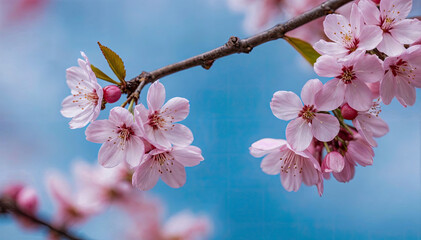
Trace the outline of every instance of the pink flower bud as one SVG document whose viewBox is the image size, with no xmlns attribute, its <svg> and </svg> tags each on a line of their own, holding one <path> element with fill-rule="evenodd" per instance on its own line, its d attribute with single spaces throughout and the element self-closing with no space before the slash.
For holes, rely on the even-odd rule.
<svg viewBox="0 0 421 240">
<path fill-rule="evenodd" d="M 3 192 L 6 196 L 16 201 L 19 193 L 24 187 L 24 185 L 17 183 L 19 184 L 12 184 L 7 186 Z"/>
<path fill-rule="evenodd" d="M 331 151 L 333 152 L 328 153 L 325 157 L 322 164 L 322 171 L 325 172 L 334 172 L 338 173 L 342 171 L 345 165 L 345 161 L 342 155 L 339 153 L 335 151 Z"/>
<path fill-rule="evenodd" d="M 372 0 L 374 3 L 379 4 L 380 4 L 380 1 L 382 0 Z"/>
<path fill-rule="evenodd" d="M 35 214 L 38 209 L 38 197 L 36 192 L 33 188 L 29 187 L 25 187 L 25 188 L 21 190 L 17 196 L 16 200 L 19 207 L 26 212 L 30 214 Z"/>
<path fill-rule="evenodd" d="M 103 88 L 104 96 L 105 101 L 109 103 L 113 103 L 119 100 L 121 96 L 121 92 L 120 88 L 114 85 L 110 85 Z"/>
<path fill-rule="evenodd" d="M 357 117 L 358 113 L 357 111 L 349 106 L 348 103 L 345 103 L 341 108 L 341 113 L 344 119 L 351 120 L 355 119 Z"/>
</svg>

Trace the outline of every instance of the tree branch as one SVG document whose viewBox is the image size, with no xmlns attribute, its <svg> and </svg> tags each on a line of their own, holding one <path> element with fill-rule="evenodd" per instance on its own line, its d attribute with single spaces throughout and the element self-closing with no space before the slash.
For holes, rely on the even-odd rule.
<svg viewBox="0 0 421 240">
<path fill-rule="evenodd" d="M 236 53 L 247 53 L 251 52 L 253 48 L 267 42 L 283 38 L 286 33 L 314 20 L 318 18 L 334 12 L 334 11 L 352 0 L 328 0 L 319 6 L 301 15 L 297 16 L 282 24 L 279 24 L 261 33 L 245 39 L 240 39 L 237 37 L 231 37 L 226 44 L 212 50 L 187 59 L 158 69 L 150 72 L 145 72 L 127 82 L 126 92 L 129 99 L 133 98 L 137 99 L 140 92 L 138 87 L 142 81 L 144 82 L 142 87 L 148 83 L 151 83 L 161 78 L 183 70 L 197 66 L 201 66 L 206 69 L 210 68 L 215 60 Z"/>
<path fill-rule="evenodd" d="M 71 240 L 83 240 L 80 238 L 75 236 L 69 232 L 65 229 L 61 228 L 58 228 L 54 226 L 47 221 L 41 218 L 27 213 L 18 207 L 15 202 L 11 199 L 7 197 L 1 197 L 0 200 L 0 213 L 7 213 L 14 214 L 21 217 L 25 218 L 39 225 L 49 229 L 49 230 L 62 237 Z"/>
</svg>

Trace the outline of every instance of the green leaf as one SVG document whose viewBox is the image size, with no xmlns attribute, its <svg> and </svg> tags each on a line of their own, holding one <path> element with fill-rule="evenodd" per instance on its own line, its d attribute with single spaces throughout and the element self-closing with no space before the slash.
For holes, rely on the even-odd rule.
<svg viewBox="0 0 421 240">
<path fill-rule="evenodd" d="M 118 54 L 117 54 L 109 48 L 105 46 L 101 45 L 98 41 L 98 44 L 111 69 L 122 83 L 123 83 L 126 75 L 126 71 L 125 68 L 124 63 Z"/>
<path fill-rule="evenodd" d="M 92 70 L 95 74 L 97 78 L 104 80 L 117 85 L 119 85 L 121 84 L 117 82 L 104 73 L 99 69 L 92 64 L 91 63 L 91 68 Z"/>
<path fill-rule="evenodd" d="M 286 36 L 283 38 L 298 51 L 309 63 L 313 66 L 317 59 L 317 58 L 321 56 L 317 51 L 315 51 L 311 44 L 308 43 L 300 39 Z"/>
</svg>

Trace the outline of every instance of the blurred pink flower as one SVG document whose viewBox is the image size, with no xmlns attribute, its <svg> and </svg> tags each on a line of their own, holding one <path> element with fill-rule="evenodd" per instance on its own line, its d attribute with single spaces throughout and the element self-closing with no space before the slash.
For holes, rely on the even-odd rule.
<svg viewBox="0 0 421 240">
<path fill-rule="evenodd" d="M 405 19 L 411 10 L 412 6 L 412 0 L 382 0 L 380 3 L 380 11 L 372 1 L 366 0 L 361 0 L 358 5 L 362 11 L 365 22 L 368 26 L 376 28 L 381 31 L 383 40 L 377 46 L 378 50 L 383 52 L 390 56 L 395 56 L 401 54 L 405 49 L 404 44 L 412 44 L 421 37 L 421 22 L 417 19 Z"/>
<path fill-rule="evenodd" d="M 273 114 L 278 118 L 285 121 L 292 120 L 288 125 L 286 131 L 286 137 L 288 142 L 292 148 L 298 151 L 302 151 L 308 148 L 314 136 L 317 139 L 324 142 L 332 140 L 336 136 L 339 131 L 339 122 L 334 116 L 318 111 L 329 111 L 335 109 L 331 106 L 331 100 L 329 96 L 322 99 L 318 97 L 317 93 L 322 89 L 323 85 L 318 79 L 312 79 L 305 84 L 302 90 L 301 95 L 304 105 L 302 103 L 299 98 L 295 93 L 287 91 L 279 91 L 275 93 L 270 104 Z"/>
<path fill-rule="evenodd" d="M 308 150 L 302 151 L 297 151 L 290 147 L 286 140 L 265 138 L 253 143 L 249 149 L 252 156 L 259 157 L 266 155 L 261 162 L 261 170 L 267 174 L 274 175 L 280 174 L 283 187 L 288 191 L 298 191 L 302 182 L 309 186 L 318 184 L 320 180 L 318 175 L 321 171 L 319 163 Z"/>
<path fill-rule="evenodd" d="M 94 121 L 98 116 L 101 109 L 101 104 L 103 96 L 103 91 L 101 87 L 98 83 L 95 75 L 92 70 L 88 59 L 85 54 L 86 53 L 80 52 L 85 59 L 85 61 L 78 59 L 79 67 L 71 67 L 66 70 L 66 75 L 67 83 L 71 91 L 71 95 L 65 98 L 62 103 L 61 114 L 65 117 L 72 118 L 69 124 L 71 129 L 77 128 L 81 128 L 85 126 L 90 122 Z"/>
<path fill-rule="evenodd" d="M 158 81 L 155 81 L 149 88 L 147 96 L 147 103 L 149 110 L 146 109 L 143 104 L 137 105 L 135 109 L 137 117 L 136 119 L 138 123 L 145 131 L 145 137 L 151 144 L 156 145 L 156 144 L 168 148 L 173 144 L 177 146 L 187 146 L 193 142 L 193 135 L 189 128 L 181 124 L 177 124 L 176 122 L 184 120 L 189 115 L 189 102 L 186 98 L 174 97 L 164 104 L 166 95 L 164 86 Z"/>
<path fill-rule="evenodd" d="M 160 177 L 161 177 L 164 182 L 171 187 L 178 188 L 184 185 L 186 181 L 186 173 L 184 167 L 188 166 L 189 167 L 198 165 L 203 159 L 200 148 L 193 146 L 189 146 L 185 147 L 174 147 L 168 150 L 166 149 L 155 148 L 148 153 L 144 155 L 143 159 L 140 165 L 134 169 L 132 184 L 136 187 L 142 190 L 148 190 L 154 187 Z"/>
<path fill-rule="evenodd" d="M 135 117 L 127 109 L 120 107 L 116 107 L 110 110 L 109 120 L 98 120 L 89 125 L 85 132 L 87 140 L 96 143 L 103 143 L 99 151 L 98 160 L 101 165 L 109 168 L 114 167 L 123 162 L 127 162 L 133 167 L 139 165 L 145 150 L 143 141 L 141 137 L 143 133 L 142 125 L 135 124 Z"/>
</svg>

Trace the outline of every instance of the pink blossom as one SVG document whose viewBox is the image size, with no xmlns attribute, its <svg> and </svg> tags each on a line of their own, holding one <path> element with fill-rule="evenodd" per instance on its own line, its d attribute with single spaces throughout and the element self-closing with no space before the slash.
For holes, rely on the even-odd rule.
<svg viewBox="0 0 421 240">
<path fill-rule="evenodd" d="M 57 173 L 53 172 L 48 172 L 46 178 L 46 184 L 50 195 L 55 202 L 57 206 L 57 214 L 55 219 L 55 223 L 62 226 L 68 226 L 81 223 L 85 221 L 102 207 L 96 203 L 91 202 L 90 199 L 80 192 L 73 193 L 70 189 L 69 185 L 61 175 Z"/>
<path fill-rule="evenodd" d="M 65 117 L 72 118 L 69 124 L 71 129 L 77 128 L 81 128 L 85 126 L 90 122 L 94 121 L 98 116 L 101 109 L 101 104 L 103 96 L 103 91 L 101 87 L 97 82 L 96 76 L 91 69 L 91 66 L 88 59 L 82 51 L 81 53 L 85 60 L 78 59 L 79 67 L 71 67 L 66 70 L 66 74 L 67 84 L 71 90 L 71 95 L 65 98 L 62 103 L 61 114 Z"/>
<path fill-rule="evenodd" d="M 292 120 L 288 125 L 286 131 L 286 138 L 291 147 L 298 151 L 303 151 L 309 146 L 312 140 L 313 136 L 317 139 L 324 142 L 332 140 L 336 136 L 339 131 L 339 122 L 334 116 L 318 111 L 329 111 L 335 109 L 330 106 L 330 99 L 316 99 L 318 98 L 316 94 L 322 89 L 323 85 L 318 79 L 312 79 L 305 84 L 302 90 L 301 95 L 304 105 L 301 103 L 300 99 L 295 93 L 287 91 L 279 91 L 275 93 L 270 104 L 273 114 L 278 118 L 282 120 Z"/>
<path fill-rule="evenodd" d="M 377 47 L 377 49 L 391 56 L 395 56 L 401 54 L 405 49 L 403 45 L 406 44 L 412 44 L 421 37 L 421 22 L 416 19 L 405 19 L 411 10 L 412 6 L 412 0 L 384 0 L 380 2 L 380 11 L 372 1 L 367 0 L 363 0 L 358 4 L 363 14 L 366 24 L 371 27 L 375 27 L 381 31 L 383 38 Z"/>
<path fill-rule="evenodd" d="M 333 77 L 335 78 L 327 82 L 320 93 L 322 99 L 329 98 L 331 108 L 337 108 L 345 101 L 353 108 L 359 111 L 364 111 L 370 108 L 372 101 L 372 93 L 366 83 L 372 83 L 380 81 L 384 74 L 382 63 L 376 55 L 366 55 L 364 51 L 357 51 L 345 58 L 338 60 L 334 57 L 328 55 L 320 56 L 314 66 L 314 70 L 319 76 L 328 77 Z"/>
<path fill-rule="evenodd" d="M 325 157 L 322 164 L 322 171 L 325 172 L 334 172 L 338 173 L 342 171 L 344 167 L 345 163 L 345 161 L 343 157 L 340 153 L 336 151 L 331 151 L 333 152 L 329 152 Z"/>
<path fill-rule="evenodd" d="M 394 97 L 405 107 L 408 105 L 412 106 L 415 102 L 416 98 L 416 94 L 415 87 L 421 87 L 421 46 L 417 45 L 406 49 L 401 55 L 393 57 L 389 57 L 385 59 L 384 63 L 385 75 L 380 85 L 380 93 L 382 101 L 388 106 Z"/>
<path fill-rule="evenodd" d="M 355 173 L 355 167 L 358 164 L 364 167 L 373 164 L 374 152 L 369 144 L 364 140 L 356 134 L 354 134 L 355 138 L 354 140 L 349 141 L 346 152 L 344 156 L 345 163 L 342 172 L 333 172 L 333 176 L 340 182 L 348 182 L 354 177 Z"/>
<path fill-rule="evenodd" d="M 284 140 L 265 138 L 253 143 L 250 148 L 250 154 L 255 157 L 261 157 L 265 155 L 261 163 L 261 170 L 267 174 L 274 175 L 280 174 L 283 187 L 288 191 L 298 191 L 302 182 L 309 186 L 318 184 L 320 180 L 319 178 L 320 166 L 318 162 L 308 150 L 302 151 L 297 151 L 290 147 L 288 143 Z"/>
<path fill-rule="evenodd" d="M 194 146 L 180 147 L 176 146 L 170 149 L 164 149 L 156 148 L 145 154 L 141 163 L 139 166 L 135 168 L 132 180 L 132 184 L 136 187 L 142 190 L 148 190 L 154 187 L 160 177 L 161 177 L 164 182 L 171 187 L 178 188 L 184 185 L 186 181 L 186 173 L 184 167 L 188 166 L 189 167 L 198 165 L 203 159 L 200 148 Z"/>
<path fill-rule="evenodd" d="M 343 57 L 355 51 L 362 50 L 370 50 L 375 48 L 379 44 L 382 39 L 382 31 L 375 26 L 368 26 L 364 25 L 363 17 L 361 12 L 357 5 L 353 3 L 349 20 L 344 16 L 337 14 L 332 14 L 328 15 L 323 23 L 325 35 L 334 42 L 326 42 L 325 40 L 321 40 L 314 44 L 314 48 L 322 55 L 329 55 L 337 57 Z"/>
<path fill-rule="evenodd" d="M 375 102 L 370 110 L 362 112 L 358 112 L 357 117 L 353 120 L 353 124 L 358 131 L 362 138 L 366 140 L 371 146 L 376 147 L 377 145 L 376 140 L 375 142 L 374 137 L 378 138 L 383 136 L 389 132 L 389 128 L 386 122 L 378 116 L 380 112 L 379 107 L 379 103 Z"/>
<path fill-rule="evenodd" d="M 114 85 L 109 85 L 105 87 L 104 86 L 103 93 L 104 93 L 103 96 L 106 102 L 111 103 L 113 103 L 119 100 L 121 96 L 121 90 L 118 86 Z"/>
<path fill-rule="evenodd" d="M 344 119 L 351 120 L 355 119 L 358 115 L 358 111 L 357 111 L 351 107 L 350 107 L 348 103 L 346 103 L 341 106 L 341 114 Z"/>
<path fill-rule="evenodd" d="M 149 88 L 147 96 L 147 102 L 149 110 L 146 109 L 143 104 L 137 105 L 135 109 L 139 116 L 137 119 L 139 125 L 144 128 L 145 134 L 145 138 L 153 144 L 157 144 L 167 148 L 171 148 L 171 144 L 178 146 L 187 146 L 193 142 L 193 135 L 189 128 L 181 124 L 177 124 L 176 122 L 184 120 L 189 113 L 189 103 L 187 99 L 178 97 L 173 98 L 164 104 L 165 98 L 165 88 L 159 81 L 155 81 Z"/>
<path fill-rule="evenodd" d="M 109 119 L 105 120 L 98 120 L 89 125 L 85 132 L 87 140 L 96 143 L 103 143 L 99 151 L 98 160 L 101 165 L 109 168 L 117 166 L 120 162 L 126 162 L 133 166 L 137 166 L 140 162 L 144 153 L 144 144 L 141 137 L 143 134 L 142 125 L 139 126 L 135 121 L 135 117 L 127 109 L 120 107 L 111 108 Z"/>
</svg>

